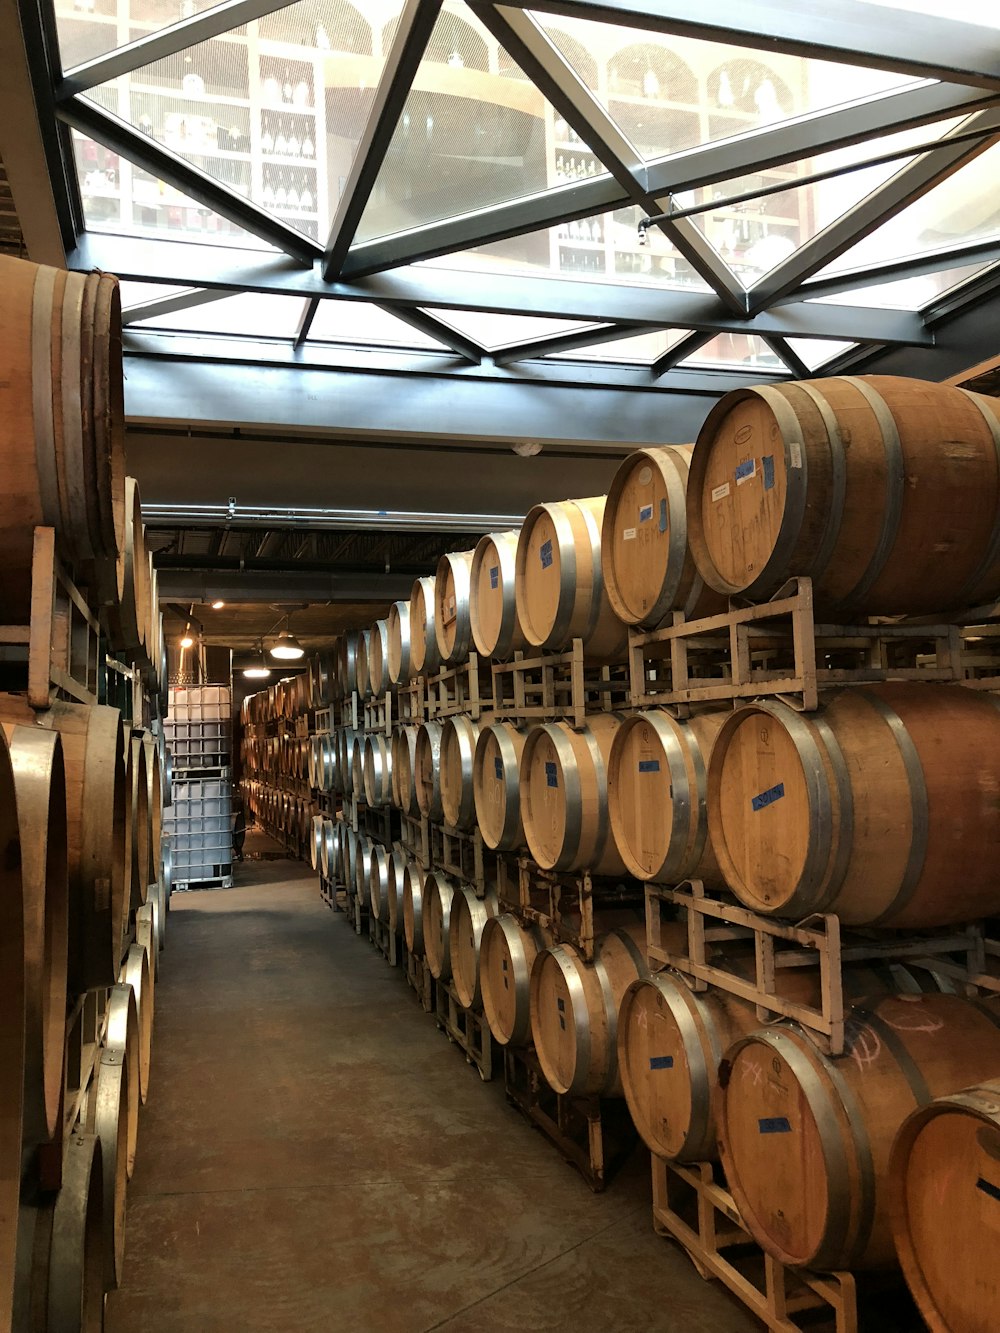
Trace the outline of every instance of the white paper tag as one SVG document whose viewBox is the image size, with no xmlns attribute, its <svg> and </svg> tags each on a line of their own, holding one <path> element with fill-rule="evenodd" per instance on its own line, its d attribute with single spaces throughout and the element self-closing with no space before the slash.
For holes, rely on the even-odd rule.
<svg viewBox="0 0 1000 1333">
<path fill-rule="evenodd" d="M 730 491 L 730 483 L 726 482 L 712 490 L 711 496 L 714 503 L 729 495 Z"/>
<path fill-rule="evenodd" d="M 623 532 L 623 540 L 627 541 L 635 539 L 637 535 L 637 528 L 626 528 Z"/>
<path fill-rule="evenodd" d="M 802 447 L 800 442 L 790 442 L 788 446 L 790 467 L 797 469 L 801 469 L 802 465 Z"/>
</svg>

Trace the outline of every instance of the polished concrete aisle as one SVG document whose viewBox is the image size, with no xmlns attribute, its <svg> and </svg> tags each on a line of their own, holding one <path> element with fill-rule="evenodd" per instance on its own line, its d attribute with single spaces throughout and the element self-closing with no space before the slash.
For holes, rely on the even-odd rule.
<svg viewBox="0 0 1000 1333">
<path fill-rule="evenodd" d="M 640 1153 L 604 1196 L 596 1196 L 505 1100 L 501 1081 L 486 1086 L 420 1008 L 404 979 L 319 900 L 315 878 L 300 864 L 281 860 L 245 863 L 236 889 L 174 894 L 157 992 L 151 1090 L 141 1117 L 137 1167 L 128 1195 L 126 1270 L 123 1288 L 108 1299 L 108 1333 L 492 1333 L 501 1330 L 543 1330 L 547 1333 L 738 1333 L 758 1327 L 725 1293 L 699 1279 L 684 1256 L 651 1230 L 648 1167 Z"/>
</svg>

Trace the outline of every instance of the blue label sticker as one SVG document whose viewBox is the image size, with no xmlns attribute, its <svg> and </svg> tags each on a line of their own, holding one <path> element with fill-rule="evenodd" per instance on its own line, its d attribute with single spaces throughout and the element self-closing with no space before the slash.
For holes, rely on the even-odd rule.
<svg viewBox="0 0 1000 1333">
<path fill-rule="evenodd" d="M 769 806 L 785 795 L 784 783 L 780 783 L 750 799 L 753 811 L 757 812 Z"/>
<path fill-rule="evenodd" d="M 557 765 L 553 762 L 545 762 L 545 769 L 546 783 L 548 787 L 557 788 Z"/>
<path fill-rule="evenodd" d="M 563 999 L 557 997 L 557 1007 L 560 1013 L 565 1011 L 565 1003 Z"/>
<path fill-rule="evenodd" d="M 553 550 L 551 540 L 547 540 L 541 547 L 539 551 L 542 568 L 547 568 L 551 566 L 553 562 Z"/>
<path fill-rule="evenodd" d="M 674 1058 L 671 1056 L 660 1056 L 656 1057 L 651 1057 L 649 1061 L 649 1066 L 651 1070 L 665 1069 L 672 1068 L 674 1064 Z"/>
<path fill-rule="evenodd" d="M 495 766 L 495 774 L 498 779 L 503 779 L 503 764 L 500 757 L 496 757 L 494 762 Z"/>
<path fill-rule="evenodd" d="M 490 568 L 489 572 L 490 584 L 491 589 L 496 590 L 499 585 L 499 567 L 495 566 Z"/>
<path fill-rule="evenodd" d="M 791 1127 L 787 1118 L 783 1117 L 760 1118 L 758 1124 L 760 1134 L 786 1133 L 791 1131 Z"/>
<path fill-rule="evenodd" d="M 639 522 L 643 523 L 651 520 L 653 515 L 653 505 L 646 505 L 639 508 Z"/>
<path fill-rule="evenodd" d="M 1000 1200 L 1000 1187 L 983 1178 L 979 1178 L 976 1183 L 976 1187 L 994 1199 Z"/>
<path fill-rule="evenodd" d="M 638 772 L 643 773 L 660 772 L 660 767 L 659 760 L 654 759 L 650 760 L 641 760 L 638 764 Z"/>
<path fill-rule="evenodd" d="M 737 484 L 754 476 L 756 471 L 756 460 L 751 458 L 738 465 L 735 471 L 735 479 Z"/>
<path fill-rule="evenodd" d="M 774 460 L 773 456 L 762 456 L 762 479 L 764 492 L 774 488 L 775 482 Z"/>
<path fill-rule="evenodd" d="M 659 531 L 662 533 L 667 531 L 668 522 L 667 507 L 667 501 L 664 497 L 659 504 Z"/>
</svg>

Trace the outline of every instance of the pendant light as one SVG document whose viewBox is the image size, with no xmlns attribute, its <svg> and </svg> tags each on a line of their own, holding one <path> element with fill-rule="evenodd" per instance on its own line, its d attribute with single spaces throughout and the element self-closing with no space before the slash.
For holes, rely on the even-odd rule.
<svg viewBox="0 0 1000 1333">
<path fill-rule="evenodd" d="M 284 661 L 298 660 L 304 656 L 304 649 L 290 632 L 288 625 L 288 617 L 286 617 L 285 629 L 281 631 L 276 642 L 270 649 L 270 655 L 275 658 Z"/>
<path fill-rule="evenodd" d="M 265 660 L 263 648 L 263 641 L 259 640 L 255 656 L 251 664 L 243 669 L 242 676 L 247 679 L 268 679 L 271 675 L 271 669 Z"/>
</svg>

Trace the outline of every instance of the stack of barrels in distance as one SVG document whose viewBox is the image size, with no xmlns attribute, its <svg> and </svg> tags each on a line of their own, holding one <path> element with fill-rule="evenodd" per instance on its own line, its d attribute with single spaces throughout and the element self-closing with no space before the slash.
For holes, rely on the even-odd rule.
<svg viewBox="0 0 1000 1333">
<path fill-rule="evenodd" d="M 329 790 L 325 773 L 316 769 L 316 758 L 322 751 L 308 728 L 312 709 L 329 705 L 327 658 L 310 659 L 307 672 L 281 681 L 242 701 L 240 718 L 242 731 L 240 749 L 243 777 L 242 784 L 245 806 L 258 825 L 296 856 L 308 856 L 309 838 L 318 807 L 315 792 Z"/>
<path fill-rule="evenodd" d="M 167 673 L 154 569 L 145 547 L 137 486 L 125 473 L 120 308 L 117 280 L 105 274 L 80 275 L 0 257 L 4 301 L 0 327 L 7 374 L 0 383 L 0 446 L 4 459 L 0 504 L 0 625 L 30 626 L 33 594 L 48 589 L 32 581 L 36 528 L 54 529 L 56 555 L 100 627 L 99 649 L 121 664 L 127 710 L 59 698 L 69 692 L 56 680 L 47 703 L 27 696 L 27 662 L 5 662 L 0 708 L 0 995 L 4 1071 L 0 1091 L 0 1329 L 101 1329 L 105 1292 L 119 1284 L 123 1264 L 126 1183 L 133 1170 L 140 1104 L 148 1094 L 155 977 L 163 941 L 171 871 L 170 843 L 161 837 L 162 808 L 170 794 L 162 725 Z M 74 682 L 92 693 L 92 678 Z"/>
<path fill-rule="evenodd" d="M 1000 593 L 1000 418 L 991 400 L 946 386 L 883 377 L 776 384 L 727 394 L 711 412 L 695 445 L 640 449 L 621 463 L 605 497 L 536 505 L 519 531 L 485 535 L 474 550 L 450 554 L 375 626 L 343 636 L 328 666 L 331 732 L 315 739 L 314 771 L 335 800 L 315 822 L 311 844 L 319 871 L 363 902 L 485 1017 L 501 1045 L 533 1046 L 547 1081 L 560 1093 L 625 1097 L 643 1139 L 661 1160 L 722 1162 L 745 1224 L 764 1249 L 785 1263 L 820 1269 L 902 1266 L 925 1315 L 953 1328 L 999 1323 L 995 1285 L 951 1262 L 949 1239 L 920 1212 L 927 1198 L 945 1198 L 964 1227 L 1000 1197 L 993 1142 L 1000 1143 L 1000 1050 L 998 1004 L 917 967 L 847 966 L 842 983 L 851 1008 L 846 1054 L 832 1058 L 795 1023 L 759 1025 L 755 1005 L 724 988 L 695 992 L 678 972 L 649 970 L 640 913 L 600 910 L 601 884 L 700 882 L 759 916 L 796 922 L 820 912 L 885 937 L 962 925 L 1000 913 L 995 866 L 1000 843 L 1000 716 L 994 695 L 959 685 L 883 679 L 826 692 L 816 713 L 804 713 L 773 697 L 714 706 L 597 710 L 577 729 L 556 716 L 541 725 L 496 715 L 431 717 L 416 680 L 430 681 L 476 652 L 482 683 L 492 661 L 561 650 L 581 639 L 586 665 L 622 663 L 629 635 L 727 612 L 730 598 L 765 602 L 791 578 L 809 576 L 820 618 L 846 625 L 874 617 L 986 618 Z M 512 911 L 498 916 L 493 869 L 475 887 L 421 862 L 412 834 L 417 817 L 481 836 L 488 868 L 523 858 L 546 870 L 595 875 L 598 931 L 593 962 Z M 718 947 L 714 961 L 744 987 L 757 976 L 752 941 Z M 820 1004 L 816 969 L 782 968 L 778 988 L 789 1003 Z M 394 699 L 394 728 L 364 727 L 358 704 Z M 364 817 L 373 808 L 400 811 L 407 821 L 380 831 Z M 686 952 L 687 922 L 666 922 L 669 949 Z"/>
</svg>

